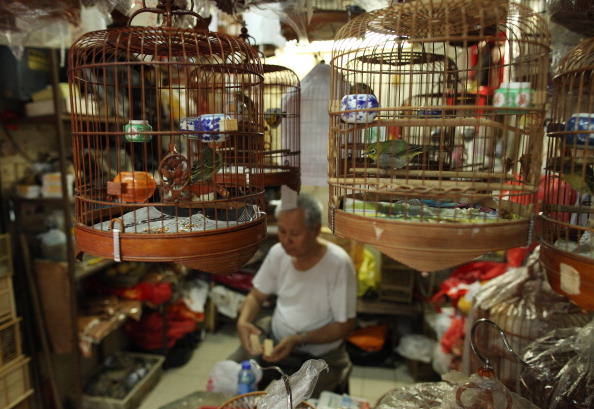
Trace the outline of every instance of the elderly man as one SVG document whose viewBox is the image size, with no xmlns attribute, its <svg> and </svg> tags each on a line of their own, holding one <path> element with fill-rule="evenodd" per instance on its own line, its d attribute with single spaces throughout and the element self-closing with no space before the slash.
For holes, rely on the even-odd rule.
<svg viewBox="0 0 594 409">
<path fill-rule="evenodd" d="M 253 280 L 253 288 L 244 301 L 237 323 L 237 328 L 243 349 L 252 356 L 258 355 L 261 366 L 278 366 L 288 374 L 296 372 L 307 359 L 324 359 L 329 367 L 329 372 L 322 371 L 311 397 L 318 397 L 321 391 L 326 390 L 342 393 L 348 392 L 348 378 L 352 365 L 344 345 L 344 340 L 355 326 L 357 280 L 354 266 L 348 254 L 342 248 L 319 237 L 321 229 L 321 203 L 308 195 L 302 194 L 297 197 L 296 209 L 282 209 L 278 215 L 278 243 L 272 247 Z M 274 347 L 268 354 L 261 350 L 254 350 L 250 339 L 253 334 L 273 339 Z M 276 295 L 276 303 L 271 319 L 262 319 L 254 323 L 259 316 L 262 304 L 272 295 Z M 265 380 L 258 385 L 263 389 L 270 380 Z M 265 376 L 273 372 L 265 371 Z"/>
</svg>

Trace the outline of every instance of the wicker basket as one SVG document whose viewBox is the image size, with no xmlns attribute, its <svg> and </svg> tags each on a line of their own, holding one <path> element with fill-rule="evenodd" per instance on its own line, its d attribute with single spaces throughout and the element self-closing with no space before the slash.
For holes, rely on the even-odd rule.
<svg viewBox="0 0 594 409">
<path fill-rule="evenodd" d="M 0 234 L 0 277 L 7 275 L 12 275 L 13 271 L 12 255 L 10 239 L 10 234 Z"/>
<path fill-rule="evenodd" d="M 16 310 L 13 290 L 12 279 L 10 275 L 6 275 L 4 276 L 0 274 L 0 324 L 8 320 L 16 318 Z"/>
<path fill-rule="evenodd" d="M 23 403 L 33 392 L 30 384 L 29 365 L 30 357 L 21 356 L 9 365 L 0 365 L 0 408 L 16 408 L 19 403 Z M 28 407 L 25 402 L 23 407 Z"/>
<path fill-rule="evenodd" d="M 16 318 L 0 325 L 0 367 L 7 365 L 21 356 L 22 352 L 22 342 L 20 328 L 20 318 Z"/>
<path fill-rule="evenodd" d="M 236 396 L 221 405 L 218 409 L 255 409 L 260 398 L 267 393 L 264 391 L 258 391 Z M 296 409 L 315 409 L 315 407 L 310 404 L 306 402 L 300 402 L 296 407 Z"/>
</svg>

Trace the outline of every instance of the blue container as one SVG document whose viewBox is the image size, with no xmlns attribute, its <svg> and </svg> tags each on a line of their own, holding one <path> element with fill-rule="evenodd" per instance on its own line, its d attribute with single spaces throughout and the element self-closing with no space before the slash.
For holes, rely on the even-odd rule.
<svg viewBox="0 0 594 409">
<path fill-rule="evenodd" d="M 571 132 L 566 135 L 566 142 L 570 144 L 585 145 L 594 146 L 594 113 L 576 113 L 569 118 L 566 124 L 566 130 Z"/>
</svg>

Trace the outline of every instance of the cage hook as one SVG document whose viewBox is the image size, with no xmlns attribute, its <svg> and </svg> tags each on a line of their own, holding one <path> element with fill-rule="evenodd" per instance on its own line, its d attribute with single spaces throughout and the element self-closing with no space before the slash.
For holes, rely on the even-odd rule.
<svg viewBox="0 0 594 409">
<path fill-rule="evenodd" d="M 163 15 L 164 19 L 164 27 L 173 27 L 173 15 L 189 15 L 197 19 L 196 28 L 205 30 L 208 29 L 208 23 L 198 13 L 194 12 L 194 0 L 190 0 L 190 5 L 189 9 L 184 9 L 174 4 L 174 0 L 159 0 L 157 5 L 154 7 L 146 7 L 146 0 L 142 0 L 142 7 L 131 15 L 128 21 L 128 27 L 130 27 L 133 19 L 138 15 L 146 12 Z"/>
<path fill-rule="evenodd" d="M 494 326 L 499 333 L 501 337 L 505 347 L 514 357 L 520 363 L 525 366 L 529 366 L 513 349 L 506 336 L 503 330 L 494 322 L 486 318 L 481 318 L 473 323 L 471 330 L 471 337 L 470 341 L 472 350 L 474 353 L 484 365 L 488 369 L 493 369 L 491 362 L 488 358 L 482 355 L 478 349 L 476 343 L 476 329 L 478 325 L 482 323 L 486 323 Z"/>
</svg>

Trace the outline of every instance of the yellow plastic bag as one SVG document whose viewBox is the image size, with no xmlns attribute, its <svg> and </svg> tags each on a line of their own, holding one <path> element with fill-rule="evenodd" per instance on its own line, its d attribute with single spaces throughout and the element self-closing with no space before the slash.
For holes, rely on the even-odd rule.
<svg viewBox="0 0 594 409">
<path fill-rule="evenodd" d="M 358 290 L 357 292 L 358 298 L 378 291 L 381 275 L 375 257 L 371 251 L 364 246 L 364 244 L 357 243 L 353 247 L 351 255 L 357 272 L 358 280 Z"/>
</svg>

